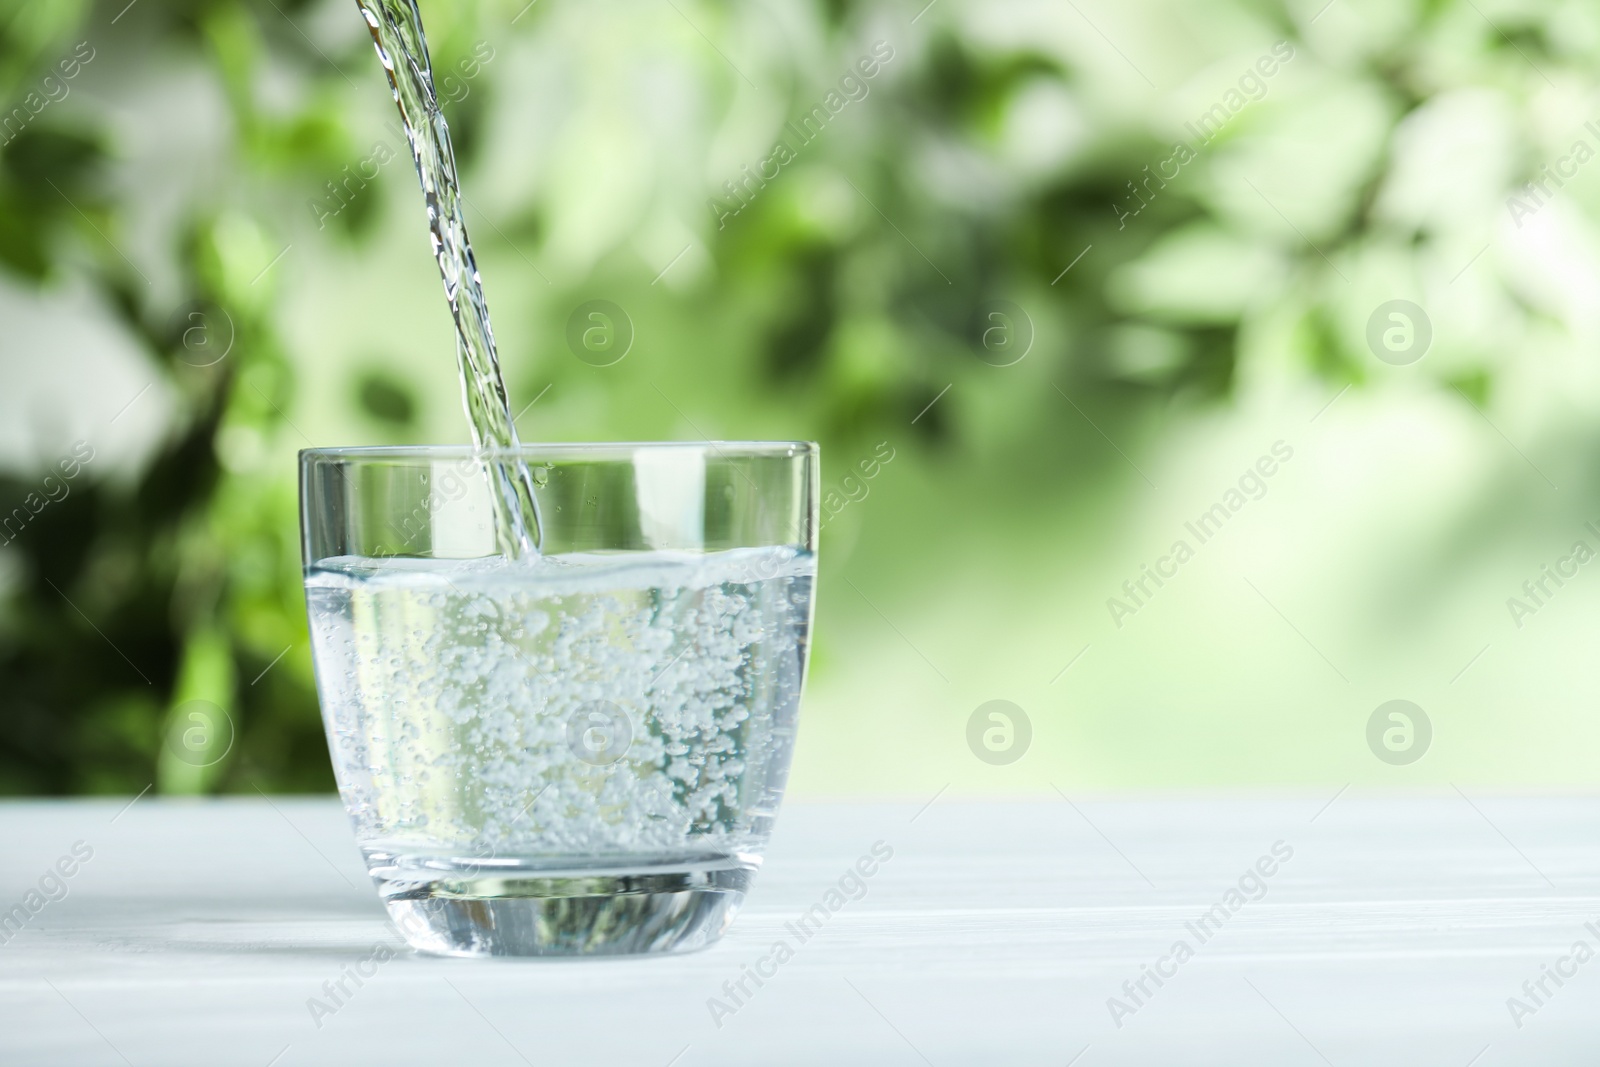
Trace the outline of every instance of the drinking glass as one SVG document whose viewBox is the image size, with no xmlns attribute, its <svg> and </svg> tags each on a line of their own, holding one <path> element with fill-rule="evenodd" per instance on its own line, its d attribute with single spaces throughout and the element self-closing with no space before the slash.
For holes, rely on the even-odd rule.
<svg viewBox="0 0 1600 1067">
<path fill-rule="evenodd" d="M 488 458 L 465 447 L 314 448 L 301 453 L 301 511 L 306 595 L 319 697 L 338 785 L 378 894 L 411 946 L 457 956 L 586 956 L 684 951 L 708 945 L 731 923 L 759 868 L 787 778 L 809 645 L 818 522 L 818 446 L 798 443 L 538 444 Z M 541 516 L 541 554 L 532 560 L 497 556 L 491 467 L 521 460 L 530 469 Z"/>
</svg>

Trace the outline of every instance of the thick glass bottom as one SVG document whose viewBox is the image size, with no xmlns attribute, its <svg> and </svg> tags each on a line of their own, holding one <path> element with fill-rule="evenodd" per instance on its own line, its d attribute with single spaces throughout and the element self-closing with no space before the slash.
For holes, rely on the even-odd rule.
<svg viewBox="0 0 1600 1067">
<path fill-rule="evenodd" d="M 701 949 L 715 942 L 731 923 L 747 893 L 755 871 L 752 865 L 726 861 L 720 867 L 701 864 L 682 869 L 536 870 L 481 870 L 471 873 L 431 871 L 433 878 L 394 878 L 395 868 L 380 866 L 372 872 L 392 918 L 413 949 L 433 954 L 462 957 L 576 957 L 679 953 Z"/>
</svg>

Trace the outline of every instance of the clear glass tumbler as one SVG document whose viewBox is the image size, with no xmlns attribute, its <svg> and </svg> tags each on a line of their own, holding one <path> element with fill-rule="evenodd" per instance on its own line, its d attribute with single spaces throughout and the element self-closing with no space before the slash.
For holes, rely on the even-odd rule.
<svg viewBox="0 0 1600 1067">
<path fill-rule="evenodd" d="M 371 874 L 392 917 L 414 948 L 448 955 L 604 955 L 682 951 L 709 945 L 732 921 L 758 868 L 786 782 L 809 647 L 818 520 L 818 450 L 810 442 L 527 445 L 519 456 L 531 469 L 541 512 L 542 556 L 512 561 L 497 555 L 488 465 L 495 462 L 462 447 L 313 449 L 301 452 L 301 499 L 306 596 L 320 701 L 338 783 Z"/>
</svg>

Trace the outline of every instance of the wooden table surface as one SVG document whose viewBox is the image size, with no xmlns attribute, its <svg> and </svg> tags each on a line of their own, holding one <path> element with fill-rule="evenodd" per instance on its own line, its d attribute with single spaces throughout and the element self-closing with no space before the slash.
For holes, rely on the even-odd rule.
<svg viewBox="0 0 1600 1067">
<path fill-rule="evenodd" d="M 308 1064 L 581 1065 L 836 1064 L 1215 1065 L 1596 1065 L 1600 1056 L 1600 874 L 1600 800 L 1461 794 L 1371 797 L 1327 792 L 1262 796 L 1056 797 L 1019 802 L 790 803 L 752 898 L 721 945 L 694 955 L 623 961 L 471 961 L 419 958 L 400 948 L 363 870 L 338 801 L 324 798 L 0 803 L 0 924 L 0 1060 L 0 1064 L 295 1067 Z M 875 846 L 891 858 L 848 875 Z"/>
</svg>

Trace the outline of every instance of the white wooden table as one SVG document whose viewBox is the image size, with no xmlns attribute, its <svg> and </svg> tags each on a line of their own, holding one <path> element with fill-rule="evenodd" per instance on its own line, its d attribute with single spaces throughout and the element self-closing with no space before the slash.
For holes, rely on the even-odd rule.
<svg viewBox="0 0 1600 1067">
<path fill-rule="evenodd" d="M 0 912 L 22 902 L 61 857 L 73 872 L 0 948 L 0 1063 L 7 1067 L 357 1064 L 532 1065 L 882 1064 L 1167 1065 L 1592 1065 L 1600 1061 L 1600 959 L 1577 963 L 1575 941 L 1600 951 L 1600 801 L 1459 795 L 1374 799 L 1330 791 L 1271 797 L 1051 798 L 1025 802 L 789 804 L 753 897 L 722 944 L 698 955 L 626 961 L 464 961 L 418 958 L 398 949 L 334 799 L 51 802 L 0 803 Z M 894 854 L 803 943 L 787 928 L 881 840 Z M 1189 928 L 1279 842 L 1293 852 L 1236 911 L 1196 932 Z M 1535 1004 L 1522 989 L 1546 964 L 1573 973 Z M 723 987 L 743 978 L 742 963 L 772 975 L 735 1002 Z M 1171 975 L 1133 1000 L 1143 965 Z M 713 1022 L 712 997 L 734 1010 Z M 1180 939 L 1194 950 L 1180 962 L 1171 950 Z M 1508 997 L 1533 1009 L 1513 1020 Z M 780 938 L 794 954 L 776 963 Z"/>
</svg>

